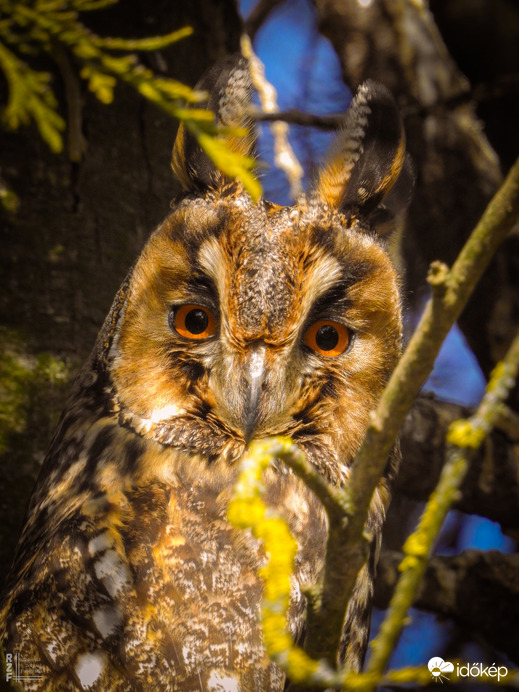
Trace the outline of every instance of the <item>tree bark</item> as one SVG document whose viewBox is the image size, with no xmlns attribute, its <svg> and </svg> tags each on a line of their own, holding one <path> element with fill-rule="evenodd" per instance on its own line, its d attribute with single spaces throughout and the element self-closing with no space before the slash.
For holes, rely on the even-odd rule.
<svg viewBox="0 0 519 692">
<path fill-rule="evenodd" d="M 170 159 L 177 123 L 124 84 L 117 87 L 113 104 L 106 106 L 97 101 L 79 77 L 79 67 L 71 62 L 73 82 L 50 61 L 43 61 L 38 68 L 52 71 L 63 115 L 67 110 L 66 95 L 77 101 L 69 109 L 75 116 L 71 126 L 84 137 L 86 147 L 80 162 L 71 162 L 67 151 L 55 156 L 48 149 L 33 126 L 12 133 L 0 129 L 1 182 L 18 195 L 20 206 L 14 214 L 0 208 L 0 276 L 0 320 L 3 326 L 0 336 L 0 454 L 3 471 L 0 485 L 0 581 L 17 538 L 27 500 L 68 389 L 67 372 L 72 374 L 86 357 L 121 282 L 153 228 L 167 215 L 171 199 L 180 191 L 170 171 Z M 139 57 L 155 71 L 193 86 L 204 70 L 222 55 L 239 49 L 241 24 L 234 2 L 203 0 L 180 2 L 138 0 L 83 14 L 84 23 L 100 35 L 133 38 L 163 34 L 189 24 L 194 34 L 164 50 Z M 41 364 L 48 356 L 53 367 L 63 367 L 63 382 L 53 379 Z"/>
</svg>

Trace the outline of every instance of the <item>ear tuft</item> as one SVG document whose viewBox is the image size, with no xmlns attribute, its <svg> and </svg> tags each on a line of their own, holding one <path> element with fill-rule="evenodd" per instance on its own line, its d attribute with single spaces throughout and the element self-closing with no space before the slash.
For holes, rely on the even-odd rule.
<svg viewBox="0 0 519 692">
<path fill-rule="evenodd" d="M 369 80 L 360 86 L 345 117 L 343 127 L 332 144 L 318 178 L 315 193 L 330 206 L 366 220 L 375 210 L 379 209 L 403 172 L 403 177 L 398 186 L 398 193 L 387 208 L 392 214 L 396 213 L 394 201 L 401 200 L 404 205 L 409 201 L 413 178 L 410 163 L 406 164 L 405 135 L 401 119 L 393 97 L 387 88 L 373 81 Z"/>
<path fill-rule="evenodd" d="M 231 151 L 246 156 L 253 156 L 255 141 L 252 122 L 248 114 L 251 99 L 252 89 L 247 60 L 239 54 L 233 54 L 222 59 L 206 72 L 196 86 L 196 90 L 208 92 L 206 104 L 199 104 L 215 114 L 215 124 L 229 131 L 221 136 Z M 187 191 L 197 191 L 222 185 L 224 177 L 202 149 L 193 135 L 181 123 L 173 150 L 171 164 L 175 175 Z M 244 130 L 247 134 L 243 136 L 236 135 L 236 130 Z"/>
</svg>

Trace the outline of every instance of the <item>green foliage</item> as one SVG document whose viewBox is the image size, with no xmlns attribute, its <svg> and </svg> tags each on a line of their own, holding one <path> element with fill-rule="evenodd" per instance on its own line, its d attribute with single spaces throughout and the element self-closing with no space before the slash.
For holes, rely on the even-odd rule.
<svg viewBox="0 0 519 692">
<path fill-rule="evenodd" d="M 33 69 L 22 56 L 30 57 L 43 53 L 49 54 L 58 61 L 63 52 L 73 57 L 82 78 L 87 81 L 88 87 L 102 103 L 109 104 L 113 101 L 115 85 L 120 81 L 128 83 L 144 97 L 181 122 L 195 135 L 205 152 L 226 175 L 240 180 L 255 200 L 259 197 L 260 187 L 252 173 L 254 161 L 230 151 L 225 145 L 222 133 L 216 128 L 213 115 L 205 110 L 185 107 L 200 102 L 204 95 L 172 79 L 159 77 L 140 63 L 134 51 L 153 51 L 162 49 L 191 34 L 192 30 L 189 26 L 162 36 L 136 40 L 97 36 L 82 23 L 79 12 L 103 9 L 119 0 L 3 0 L 0 24 L 0 68 L 4 73 L 9 89 L 8 101 L 2 113 L 4 126 L 15 129 L 32 121 L 37 125 L 42 138 L 55 153 L 63 150 L 63 134 L 66 124 L 58 110 L 58 102 L 52 86 L 52 76 L 49 72 Z"/>
<path fill-rule="evenodd" d="M 65 123 L 57 111 L 57 101 L 54 94 L 49 86 L 50 77 L 48 73 L 35 71 L 31 69 L 12 52 L 0 43 L 0 64 L 8 82 L 9 90 L 9 100 L 3 115 L 5 124 L 12 129 L 16 129 L 22 124 L 28 124 L 31 119 L 35 121 L 42 137 L 53 151 L 57 153 L 62 149 L 61 131 L 65 128 Z"/>
</svg>

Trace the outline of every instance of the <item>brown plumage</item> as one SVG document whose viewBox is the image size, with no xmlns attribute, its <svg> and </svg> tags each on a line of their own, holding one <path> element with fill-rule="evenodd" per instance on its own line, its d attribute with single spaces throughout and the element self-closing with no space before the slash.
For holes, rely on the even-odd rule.
<svg viewBox="0 0 519 692">
<path fill-rule="evenodd" d="M 255 206 L 239 184 L 224 179 L 183 129 L 175 147 L 174 167 L 187 192 L 151 238 L 118 294 L 90 358 L 77 379 L 42 470 L 11 571 L 3 604 L 1 635 L 5 650 L 39 662 L 40 679 L 25 682 L 26 690 L 167 690 L 242 691 L 283 690 L 284 676 L 265 654 L 258 617 L 262 588 L 256 571 L 266 560 L 260 545 L 249 535 L 231 528 L 225 517 L 238 462 L 249 440 L 275 434 L 291 435 L 331 483 L 347 483 L 348 467 L 364 435 L 369 416 L 400 353 L 401 323 L 397 277 L 373 224 L 378 217 L 386 231 L 396 205 L 389 190 L 405 202 L 405 169 L 402 127 L 389 93 L 371 82 L 360 89 L 341 133 L 313 188 L 292 207 L 279 207 L 262 200 Z M 299 545 L 290 618 L 291 631 L 298 641 L 303 640 L 305 603 L 299 586 L 317 581 L 322 567 L 326 533 L 325 515 L 310 491 L 279 462 L 266 473 L 267 501 L 286 517 Z M 244 60 L 231 57 L 212 71 L 201 87 L 212 89 L 209 105 L 223 124 L 242 124 L 250 89 Z M 342 655 L 354 669 L 360 667 L 367 640 L 375 552 L 361 574 L 345 623 Z M 394 457 L 372 503 L 369 522 L 377 541 L 388 500 L 388 483 L 395 469 Z M 231 146 L 244 148 L 230 136 Z"/>
</svg>

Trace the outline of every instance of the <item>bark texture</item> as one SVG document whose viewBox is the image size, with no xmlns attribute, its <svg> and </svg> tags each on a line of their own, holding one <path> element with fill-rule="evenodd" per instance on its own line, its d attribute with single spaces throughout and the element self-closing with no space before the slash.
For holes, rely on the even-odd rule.
<svg viewBox="0 0 519 692">
<path fill-rule="evenodd" d="M 0 375 L 0 428 L 6 428 L 0 439 L 0 453 L 3 472 L 0 481 L 0 579 L 10 560 L 29 495 L 69 387 L 68 380 L 89 352 L 120 283 L 137 256 L 147 236 L 166 215 L 172 198 L 178 193 L 169 165 L 177 124 L 125 84 L 117 87 L 114 101 L 109 107 L 98 102 L 78 76 L 79 68 L 72 64 L 79 103 L 71 104 L 80 117 L 71 124 L 83 135 L 86 149 L 79 163 L 70 161 L 67 150 L 58 156 L 51 153 L 32 126 L 13 133 L 0 129 L 1 179 L 21 200 L 15 214 L 0 209 L 0 274 L 2 278 L 0 290 Z M 190 24 L 194 34 L 164 51 L 141 55 L 141 60 L 157 72 L 193 86 L 205 69 L 221 56 L 238 49 L 241 24 L 234 3 L 202 0 L 179 2 L 135 0 L 84 15 L 84 22 L 101 36 L 143 37 L 163 34 Z M 39 68 L 52 71 L 64 116 L 68 108 L 61 70 L 50 60 Z M 61 379 L 53 376 L 41 360 L 61 369 Z"/>
</svg>

